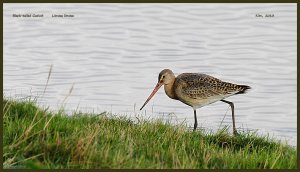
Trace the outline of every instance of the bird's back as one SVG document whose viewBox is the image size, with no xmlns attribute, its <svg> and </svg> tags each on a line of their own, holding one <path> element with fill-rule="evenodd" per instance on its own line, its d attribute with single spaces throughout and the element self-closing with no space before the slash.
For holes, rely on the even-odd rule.
<svg viewBox="0 0 300 172">
<path fill-rule="evenodd" d="M 198 108 L 214 102 L 218 101 L 235 94 L 240 94 L 246 92 L 244 91 L 251 88 L 245 85 L 240 85 L 234 84 L 227 82 L 221 81 L 221 80 L 205 74 L 197 73 L 184 73 L 177 76 L 174 85 L 174 89 L 175 93 L 179 100 L 186 104 L 191 106 L 194 108 Z"/>
</svg>

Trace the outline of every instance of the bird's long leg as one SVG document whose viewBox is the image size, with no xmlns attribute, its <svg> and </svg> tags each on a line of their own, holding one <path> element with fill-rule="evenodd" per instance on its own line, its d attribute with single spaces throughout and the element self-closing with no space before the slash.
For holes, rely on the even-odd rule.
<svg viewBox="0 0 300 172">
<path fill-rule="evenodd" d="M 234 109 L 234 104 L 232 102 L 224 100 L 221 100 L 221 101 L 226 103 L 230 105 L 231 106 L 232 114 L 233 128 L 233 134 L 236 135 L 238 134 L 236 129 L 235 124 Z"/>
<path fill-rule="evenodd" d="M 197 127 L 197 122 L 196 109 L 194 109 L 194 119 L 195 117 L 194 127 L 193 131 L 195 131 Z"/>
</svg>

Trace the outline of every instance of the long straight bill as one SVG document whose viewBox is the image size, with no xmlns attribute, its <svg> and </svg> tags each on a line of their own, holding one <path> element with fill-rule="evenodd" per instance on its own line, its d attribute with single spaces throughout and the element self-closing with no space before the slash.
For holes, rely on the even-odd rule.
<svg viewBox="0 0 300 172">
<path fill-rule="evenodd" d="M 164 84 L 158 83 L 155 87 L 154 89 L 147 99 L 143 105 L 140 109 L 141 111 L 143 108 L 149 101 L 159 89 L 159 88 Z"/>
</svg>

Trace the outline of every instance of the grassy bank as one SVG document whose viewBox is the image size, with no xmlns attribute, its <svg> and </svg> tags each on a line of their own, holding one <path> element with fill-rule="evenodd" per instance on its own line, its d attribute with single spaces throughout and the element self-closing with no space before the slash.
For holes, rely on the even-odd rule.
<svg viewBox="0 0 300 172">
<path fill-rule="evenodd" d="M 28 101 L 24 102 L 20 102 L 9 100 L 3 100 L 3 168 L 216 168 L 220 169 L 235 168 L 248 168 L 252 169 L 263 168 L 273 168 L 277 169 L 288 168 L 296 168 L 296 149 L 276 142 L 267 138 L 259 137 L 254 134 L 246 133 L 233 137 L 224 130 L 214 134 L 204 134 L 200 132 L 194 132 L 188 131 L 182 126 L 171 126 L 160 121 L 141 122 L 137 124 L 125 118 L 114 117 L 105 113 L 99 114 L 75 114 L 71 117 L 67 116 L 62 113 L 55 114 L 39 108 L 32 102 Z"/>
</svg>

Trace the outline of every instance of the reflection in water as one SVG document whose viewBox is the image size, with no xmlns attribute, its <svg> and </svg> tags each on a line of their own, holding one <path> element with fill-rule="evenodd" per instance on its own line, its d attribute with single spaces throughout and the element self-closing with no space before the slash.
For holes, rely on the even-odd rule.
<svg viewBox="0 0 300 172">
<path fill-rule="evenodd" d="M 247 95 L 231 97 L 227 99 L 235 103 L 236 117 L 236 123 L 238 130 L 256 130 L 273 133 L 277 137 L 287 138 L 290 144 L 296 145 L 296 5 L 292 4 L 136 4 L 103 4 L 99 5 L 81 4 L 79 9 L 78 4 L 4 4 L 4 96 L 20 98 L 29 95 L 33 96 L 40 95 L 43 91 L 47 78 L 49 66 L 53 63 L 53 70 L 45 96 L 39 98 L 40 104 L 56 109 L 60 107 L 62 102 L 74 82 L 74 90 L 66 101 L 66 109 L 72 111 L 78 107 L 83 111 L 107 111 L 121 115 L 133 116 L 135 113 L 144 116 L 171 118 L 180 123 L 184 121 L 191 127 L 193 120 L 192 110 L 179 102 L 169 99 L 161 89 L 141 113 L 134 107 L 140 107 L 148 94 L 156 84 L 158 72 L 165 68 L 172 69 L 175 75 L 186 72 L 194 72 L 205 73 L 225 81 L 241 84 L 249 85 L 253 88 Z M 232 125 L 228 105 L 218 102 L 197 110 L 200 127 L 217 130 L 225 114 L 223 125 Z M 29 18 L 11 18 L 13 13 L 28 13 L 28 8 L 31 13 L 37 12 L 43 13 L 45 17 L 39 19 Z M 65 13 L 74 14 L 75 18 L 51 18 L 51 13 Z M 274 13 L 275 17 L 271 18 L 258 18 L 254 15 L 265 11 Z"/>
</svg>

